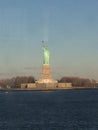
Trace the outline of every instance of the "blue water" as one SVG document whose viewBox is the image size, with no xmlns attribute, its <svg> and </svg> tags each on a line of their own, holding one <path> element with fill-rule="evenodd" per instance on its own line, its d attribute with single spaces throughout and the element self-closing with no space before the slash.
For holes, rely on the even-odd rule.
<svg viewBox="0 0 98 130">
<path fill-rule="evenodd" d="M 0 92 L 0 130 L 98 130 L 98 90 L 66 90 L 62 91 L 11 91 L 7 92 L 3 91 Z"/>
</svg>

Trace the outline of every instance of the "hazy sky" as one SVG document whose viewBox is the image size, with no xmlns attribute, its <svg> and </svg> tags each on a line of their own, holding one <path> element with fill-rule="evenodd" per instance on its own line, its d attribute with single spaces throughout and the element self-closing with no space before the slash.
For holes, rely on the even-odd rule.
<svg viewBox="0 0 98 130">
<path fill-rule="evenodd" d="M 40 42 L 44 39 L 51 53 L 51 60 L 50 60 L 52 71 L 54 78 L 58 78 L 62 76 L 76 76 L 90 78 L 98 79 L 98 61 L 97 57 L 98 53 L 98 0 L 0 0 L 0 78 L 4 77 L 20 75 L 32 75 L 36 77 L 40 77 L 41 73 L 41 69 L 43 61 L 42 43 Z"/>
</svg>

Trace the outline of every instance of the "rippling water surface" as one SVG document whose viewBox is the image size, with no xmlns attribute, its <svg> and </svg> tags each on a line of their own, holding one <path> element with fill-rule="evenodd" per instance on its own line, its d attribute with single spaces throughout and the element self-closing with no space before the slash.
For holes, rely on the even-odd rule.
<svg viewBox="0 0 98 130">
<path fill-rule="evenodd" d="M 98 90 L 66 90 L 62 91 L 11 91 L 7 92 L 3 91 L 0 92 L 0 130 L 98 130 Z"/>
</svg>

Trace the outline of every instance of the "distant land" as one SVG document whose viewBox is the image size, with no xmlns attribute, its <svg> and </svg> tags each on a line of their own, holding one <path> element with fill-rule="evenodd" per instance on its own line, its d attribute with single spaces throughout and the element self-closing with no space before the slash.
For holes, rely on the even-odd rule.
<svg viewBox="0 0 98 130">
<path fill-rule="evenodd" d="M 15 90 L 13 89 L 17 90 L 21 90 L 21 84 L 30 83 L 35 83 L 36 81 L 35 77 L 33 76 L 18 76 L 16 77 L 15 77 L 7 79 L 1 79 L 0 82 L 0 89 L 3 90 Z M 72 87 L 69 89 L 75 89 L 75 88 L 79 89 L 90 88 L 98 88 L 98 82 L 96 80 L 92 79 L 93 80 L 86 78 L 72 77 L 68 77 L 65 76 L 61 77 L 61 79 L 58 79 L 58 83 L 72 83 Z M 35 90 L 34 88 L 33 90 Z"/>
</svg>

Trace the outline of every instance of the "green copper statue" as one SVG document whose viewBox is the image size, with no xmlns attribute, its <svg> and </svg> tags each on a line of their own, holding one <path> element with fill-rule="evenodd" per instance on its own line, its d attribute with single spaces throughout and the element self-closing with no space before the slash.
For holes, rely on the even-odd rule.
<svg viewBox="0 0 98 130">
<path fill-rule="evenodd" d="M 46 46 L 44 44 L 42 47 L 44 55 L 44 64 L 49 65 L 50 53 Z"/>
</svg>

